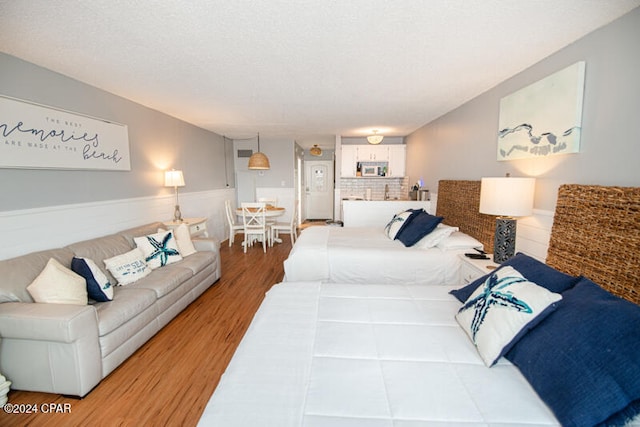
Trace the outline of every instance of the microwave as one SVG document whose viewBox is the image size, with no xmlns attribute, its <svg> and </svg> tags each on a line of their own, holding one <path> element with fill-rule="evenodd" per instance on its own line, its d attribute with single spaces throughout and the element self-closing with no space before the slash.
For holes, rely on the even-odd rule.
<svg viewBox="0 0 640 427">
<path fill-rule="evenodd" d="M 379 176 L 380 170 L 380 166 L 365 166 L 363 165 L 361 169 L 362 176 Z"/>
</svg>

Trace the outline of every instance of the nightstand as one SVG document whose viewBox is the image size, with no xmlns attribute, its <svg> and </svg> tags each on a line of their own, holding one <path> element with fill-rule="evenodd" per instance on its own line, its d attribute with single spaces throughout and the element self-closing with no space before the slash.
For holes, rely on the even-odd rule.
<svg viewBox="0 0 640 427">
<path fill-rule="evenodd" d="M 474 259 L 464 256 L 464 253 L 459 255 L 462 260 L 461 272 L 462 284 L 468 284 L 480 277 L 485 275 L 494 270 L 498 266 L 493 261 L 491 255 L 489 255 L 490 259 L 485 260 L 481 259 Z"/>
<path fill-rule="evenodd" d="M 190 235 L 193 237 L 200 236 L 209 237 L 207 226 L 207 218 L 204 217 L 200 218 L 185 218 L 181 224 L 180 222 L 168 221 L 163 223 L 170 229 L 174 229 L 183 223 L 189 227 Z"/>
</svg>

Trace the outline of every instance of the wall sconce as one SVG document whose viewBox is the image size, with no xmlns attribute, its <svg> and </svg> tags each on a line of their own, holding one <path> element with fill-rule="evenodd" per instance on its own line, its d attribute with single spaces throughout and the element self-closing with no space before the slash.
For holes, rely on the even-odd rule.
<svg viewBox="0 0 640 427">
<path fill-rule="evenodd" d="M 367 139 L 370 144 L 376 145 L 381 143 L 384 137 L 384 136 L 376 134 L 378 133 L 378 130 L 373 130 L 373 135 L 368 136 Z"/>
<path fill-rule="evenodd" d="M 174 215 L 173 222 L 182 222 L 182 216 L 180 210 L 178 198 L 178 187 L 182 187 L 186 185 L 185 184 L 182 170 L 175 170 L 173 169 L 169 171 L 165 171 L 165 180 L 164 187 L 174 187 L 176 199 Z"/>
<path fill-rule="evenodd" d="M 516 233 L 516 218 L 532 215 L 535 184 L 535 178 L 514 178 L 507 175 L 507 177 L 481 178 L 480 202 L 479 211 L 484 214 L 499 215 L 496 219 L 496 227 L 494 239 L 494 262 L 501 263 L 512 257 L 515 253 Z"/>
<path fill-rule="evenodd" d="M 264 154 L 260 152 L 260 139 L 259 132 L 257 137 L 258 141 L 258 151 L 252 154 L 248 162 L 248 169 L 255 170 L 266 170 L 270 169 L 270 165 L 268 157 Z"/>
</svg>

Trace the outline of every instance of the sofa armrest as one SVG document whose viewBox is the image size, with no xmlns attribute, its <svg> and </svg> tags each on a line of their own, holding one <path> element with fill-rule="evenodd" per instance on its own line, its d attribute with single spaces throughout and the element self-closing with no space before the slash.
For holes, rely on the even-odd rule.
<svg viewBox="0 0 640 427">
<path fill-rule="evenodd" d="M 216 239 L 203 237 L 195 237 L 191 239 L 194 246 L 197 251 L 206 251 L 219 252 L 220 243 Z"/>
<path fill-rule="evenodd" d="M 37 391 L 84 396 L 102 379 L 102 361 L 98 335 L 98 326 L 96 310 L 91 306 L 84 306 L 60 304 L 14 303 L 1 303 L 0 308 L 0 371 L 13 383 L 12 388 L 20 390 Z"/>
</svg>

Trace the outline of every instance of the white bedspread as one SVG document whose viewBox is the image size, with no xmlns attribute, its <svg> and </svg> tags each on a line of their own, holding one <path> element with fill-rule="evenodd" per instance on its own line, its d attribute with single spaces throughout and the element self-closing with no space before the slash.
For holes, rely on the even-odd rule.
<svg viewBox="0 0 640 427">
<path fill-rule="evenodd" d="M 303 231 L 284 263 L 285 281 L 318 281 L 334 283 L 364 283 L 440 285 L 456 285 L 460 283 L 460 271 L 461 261 L 458 255 L 461 251 L 444 251 L 438 248 L 420 249 L 415 247 L 407 248 L 401 242 L 388 239 L 381 228 L 309 227 Z"/>
<path fill-rule="evenodd" d="M 487 368 L 453 317 L 461 304 L 447 293 L 452 287 L 389 285 L 354 285 L 307 283 L 282 283 L 274 286 L 268 293 L 207 406 L 200 421 L 199 426 L 309 426 L 353 427 L 358 426 L 412 427 L 423 426 L 518 426 L 559 425 L 551 413 L 516 368 L 503 358 L 495 367 Z"/>
</svg>

